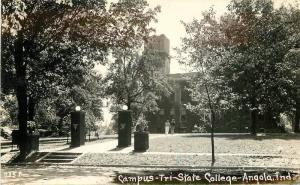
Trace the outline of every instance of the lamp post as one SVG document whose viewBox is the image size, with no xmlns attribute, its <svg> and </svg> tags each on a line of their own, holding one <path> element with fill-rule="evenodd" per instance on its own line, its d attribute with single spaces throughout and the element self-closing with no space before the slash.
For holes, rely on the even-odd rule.
<svg viewBox="0 0 300 185">
<path fill-rule="evenodd" d="M 81 110 L 81 107 L 80 106 L 76 106 L 75 108 L 75 112 L 76 110 L 77 112 Z"/>
<path fill-rule="evenodd" d="M 81 110 L 81 108 L 80 106 L 76 106 L 75 109 L 75 111 L 71 112 L 71 147 L 78 147 L 85 144 L 85 112 Z"/>
</svg>

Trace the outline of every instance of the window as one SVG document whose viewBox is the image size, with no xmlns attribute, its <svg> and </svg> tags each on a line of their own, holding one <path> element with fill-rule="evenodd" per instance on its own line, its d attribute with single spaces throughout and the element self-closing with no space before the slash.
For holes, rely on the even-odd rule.
<svg viewBox="0 0 300 185">
<path fill-rule="evenodd" d="M 186 109 L 183 107 L 181 107 L 181 115 L 186 115 Z"/>
<path fill-rule="evenodd" d="M 170 113 L 170 115 L 175 115 L 175 109 L 173 108 L 171 108 Z"/>
<path fill-rule="evenodd" d="M 184 122 L 186 121 L 186 115 L 182 115 L 181 117 L 181 121 Z"/>
<path fill-rule="evenodd" d="M 164 115 L 165 114 L 165 110 L 164 109 L 160 109 L 159 114 L 160 115 Z"/>
</svg>

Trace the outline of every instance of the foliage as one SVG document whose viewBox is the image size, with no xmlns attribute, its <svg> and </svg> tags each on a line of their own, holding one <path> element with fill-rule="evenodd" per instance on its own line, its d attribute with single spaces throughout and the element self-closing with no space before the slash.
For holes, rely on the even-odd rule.
<svg viewBox="0 0 300 185">
<path fill-rule="evenodd" d="M 182 48 L 177 49 L 179 61 L 197 72 L 194 76 L 191 77 L 191 83 L 188 89 L 191 94 L 193 102 L 198 102 L 196 103 L 188 104 L 187 107 L 192 111 L 201 114 L 206 113 L 211 110 L 217 111 L 221 111 L 221 109 L 228 109 L 230 106 L 229 102 L 225 100 L 229 90 L 223 83 L 224 83 L 218 72 L 219 66 L 228 54 L 224 47 L 223 33 L 222 33 L 215 17 L 215 13 L 212 8 L 208 11 L 203 13 L 203 19 L 199 20 L 194 19 L 191 23 L 183 23 L 187 34 L 182 40 Z"/>
<path fill-rule="evenodd" d="M 4 29 L 2 33 L 2 49 L 3 53 L 2 57 L 3 71 L 8 74 L 12 74 L 12 81 L 15 82 L 14 91 L 17 96 L 18 104 L 19 122 L 21 131 L 25 133 L 27 123 L 27 119 L 33 120 L 36 106 L 42 99 L 56 94 L 65 89 L 73 81 L 80 82 L 92 66 L 94 61 L 103 58 L 103 51 L 104 53 L 103 43 L 96 39 L 88 40 L 91 34 L 86 34 L 90 30 L 83 26 L 98 15 L 97 24 L 103 20 L 102 10 L 104 5 L 103 1 L 73 1 L 72 6 L 65 4 L 59 4 L 54 1 L 24 1 L 21 9 L 15 10 L 14 3 L 5 0 L 2 4 Z M 97 38 L 101 39 L 103 35 L 99 34 Z M 21 19 L 18 15 L 24 15 Z M 92 10 L 97 11 L 96 15 Z M 95 31 L 93 35 L 96 36 Z"/>
<path fill-rule="evenodd" d="M 137 121 L 136 128 L 135 126 L 135 131 L 139 132 L 148 131 L 148 122 L 143 115 L 139 117 Z"/>
<path fill-rule="evenodd" d="M 127 45 L 124 45 L 112 48 L 112 56 L 113 60 L 108 67 L 108 73 L 105 79 L 107 85 L 106 90 L 106 95 L 111 96 L 117 105 L 127 105 L 129 109 L 133 111 L 133 117 L 136 121 L 140 114 L 147 111 L 155 111 L 157 108 L 156 100 L 160 97 L 158 95 L 162 92 L 167 92 L 166 79 L 162 74 L 158 72 L 162 60 L 166 57 L 163 53 L 160 53 L 150 50 L 145 49 L 143 52 L 143 46 L 147 45 L 150 35 L 154 30 L 148 25 L 153 21 L 155 21 L 155 17 L 159 10 L 159 6 L 153 9 L 147 9 L 148 3 L 142 0 L 143 1 L 132 1 L 136 3 L 129 1 L 122 1 L 121 3 L 112 5 L 114 10 L 118 9 L 117 14 L 120 10 L 120 15 L 124 15 L 120 19 L 121 26 L 126 25 L 122 31 L 116 34 L 117 36 L 124 34 L 131 36 L 129 37 L 124 37 Z M 132 15 L 132 11 L 136 12 L 136 14 Z M 136 21 L 132 21 L 132 19 L 139 19 Z"/>
<path fill-rule="evenodd" d="M 147 6 L 146 1 L 139 0 L 131 1 L 121 1 L 116 3 L 112 3 L 108 10 L 105 9 L 105 1 L 93 0 L 58 0 L 15 0 L 11 1 L 7 0 L 2 2 L 2 27 L 3 29 L 1 37 L 2 41 L 2 70 L 14 86 L 8 88 L 4 87 L 7 93 L 15 93 L 17 98 L 18 106 L 18 120 L 22 137 L 26 137 L 27 129 L 27 120 L 33 120 L 35 116 L 36 108 L 44 99 L 51 98 L 64 93 L 68 93 L 71 84 L 77 83 L 76 92 L 78 96 L 74 94 L 74 98 L 84 94 L 87 89 L 83 86 L 85 77 L 91 75 L 91 69 L 95 63 L 104 62 L 107 52 L 109 48 L 124 48 L 134 46 L 134 42 L 135 38 L 142 38 L 144 33 L 149 32 L 148 25 L 156 10 L 151 10 L 145 11 Z M 95 112 L 91 110 L 92 114 L 88 114 L 88 118 L 92 123 L 94 120 Z M 97 101 L 86 102 L 84 98 L 75 100 L 92 105 Z M 24 154 L 25 143 L 20 143 L 20 149 L 23 156 Z"/>
<path fill-rule="evenodd" d="M 280 112 L 290 111 L 294 103 L 293 97 L 294 79 L 294 75 L 291 73 L 293 68 L 295 68 L 295 63 L 290 63 L 284 60 L 286 55 L 299 39 L 299 23 L 300 19 L 298 10 L 282 7 L 278 9 L 274 9 L 272 1 L 248 1 L 232 2 L 229 7 L 230 13 L 222 18 L 221 24 L 224 32 L 228 40 L 232 40 L 230 44 L 232 51 L 229 59 L 223 64 L 224 76 L 228 83 L 233 89 L 237 96 L 237 100 L 241 101 L 242 105 L 246 106 L 251 109 L 258 109 L 261 113 L 269 112 L 273 112 L 274 116 L 279 116 Z"/>
<path fill-rule="evenodd" d="M 40 101 L 36 108 L 37 109 L 36 114 L 34 120 L 39 125 L 39 129 L 44 129 L 52 132 L 56 130 L 54 127 L 58 122 L 59 121 L 57 116 L 56 115 L 56 110 L 54 106 L 53 105 L 53 100 L 49 98 L 48 98 Z"/>
<path fill-rule="evenodd" d="M 187 108 L 200 114 L 206 113 L 208 109 L 211 116 L 210 121 L 210 125 L 212 156 L 212 166 L 215 162 L 214 141 L 214 132 L 216 121 L 216 113 L 224 103 L 228 104 L 222 98 L 226 89 L 221 86 L 222 82 L 218 75 L 216 75 L 216 69 L 223 60 L 223 55 L 219 54 L 224 51 L 222 44 L 222 32 L 219 31 L 217 22 L 215 19 L 215 12 L 212 10 L 203 13 L 203 19 L 199 21 L 195 19 L 189 24 L 184 24 L 186 29 L 187 35 L 186 37 L 182 39 L 182 49 L 178 49 L 180 62 L 188 65 L 197 71 L 198 75 L 193 80 L 190 90 L 192 94 L 193 100 L 197 102 L 197 104 L 189 104 Z"/>
<path fill-rule="evenodd" d="M 299 26 L 300 18 L 299 9 L 291 7 L 281 7 L 275 10 L 272 1 L 266 0 L 262 1 L 254 0 L 246 0 L 238 1 L 232 0 L 228 7 L 228 12 L 219 19 L 215 19 L 215 12 L 211 10 L 203 16 L 202 21 L 195 20 L 191 23 L 185 24 L 188 36 L 183 39 L 183 52 L 188 58 L 188 62 L 191 66 L 204 66 L 202 70 L 210 77 L 203 76 L 202 79 L 208 79 L 209 87 L 213 87 L 210 94 L 215 103 L 215 107 L 226 105 L 227 108 L 247 109 L 252 112 L 252 133 L 255 133 L 256 118 L 258 114 L 268 115 L 270 123 L 278 121 L 280 113 L 293 111 L 295 107 L 295 76 L 292 71 L 296 67 L 295 62 L 290 62 L 284 59 L 287 54 L 299 40 Z M 203 88 L 195 86 L 197 91 L 195 97 L 201 97 Z M 201 105 L 205 105 L 206 99 L 202 102 L 198 100 Z M 203 65 L 203 61 L 207 63 Z"/>
<path fill-rule="evenodd" d="M 34 134 L 35 135 L 39 133 L 38 128 L 38 124 L 34 121 L 28 121 L 28 130 L 30 135 Z"/>
<path fill-rule="evenodd" d="M 83 84 L 70 84 L 69 88 L 59 94 L 54 99 L 54 104 L 56 111 L 56 115 L 63 121 L 64 117 L 69 116 L 70 112 L 74 111 L 76 105 L 82 106 L 80 108 L 86 112 L 86 123 L 88 128 L 95 127 L 94 123 L 102 119 L 102 115 L 101 111 L 102 103 L 101 97 L 102 85 L 101 77 L 95 73 L 89 75 L 84 76 Z M 58 126 L 62 128 L 62 125 Z"/>
<path fill-rule="evenodd" d="M 1 108 L 0 112 L 1 122 L 1 126 L 10 126 L 8 127 L 16 126 L 17 124 L 17 110 L 16 97 L 12 95 L 6 95 L 2 94 L 1 99 Z"/>
<path fill-rule="evenodd" d="M 160 94 L 164 93 L 168 94 L 168 87 L 166 77 L 162 74 L 158 72 L 158 70 L 161 64 L 162 58 L 158 53 L 147 51 L 140 55 L 131 50 L 127 50 L 126 54 L 124 53 L 118 52 L 118 58 L 110 67 L 106 80 L 108 83 L 107 91 L 107 95 L 112 95 L 116 103 L 120 105 L 124 104 L 128 106 L 129 109 L 133 110 L 136 119 L 142 112 L 150 111 L 154 111 L 157 109 L 157 105 L 156 101 L 158 100 Z"/>
</svg>

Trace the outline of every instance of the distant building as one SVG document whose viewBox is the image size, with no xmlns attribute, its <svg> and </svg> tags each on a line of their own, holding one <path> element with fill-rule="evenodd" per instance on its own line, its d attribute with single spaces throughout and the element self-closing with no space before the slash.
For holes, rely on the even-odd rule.
<svg viewBox="0 0 300 185">
<path fill-rule="evenodd" d="M 189 111 L 186 106 L 192 101 L 188 91 L 184 88 L 188 85 L 188 79 L 195 73 L 181 73 L 183 74 L 177 73 L 179 74 L 168 74 L 167 76 L 170 83 L 173 87 L 173 93 L 167 97 L 163 97 L 161 101 L 158 104 L 160 109 L 158 113 L 154 114 L 155 113 L 148 115 L 148 119 L 150 122 L 149 127 L 151 132 L 164 132 L 164 124 L 167 120 L 171 121 L 173 118 L 175 121 L 175 132 L 191 132 L 195 124 L 199 124 L 199 116 Z"/>
<path fill-rule="evenodd" d="M 169 74 L 170 72 L 170 60 L 169 55 L 170 49 L 170 42 L 168 38 L 163 34 L 162 34 L 158 36 L 152 36 L 149 41 L 145 48 L 147 50 L 154 50 L 161 53 L 165 54 L 166 57 L 164 59 L 161 63 L 160 72 L 164 74 Z"/>
<path fill-rule="evenodd" d="M 163 132 L 164 128 L 164 123 L 168 120 L 175 119 L 176 127 L 175 125 L 176 132 L 181 131 L 179 132 L 190 131 L 197 120 L 197 116 L 186 109 L 186 104 L 191 101 L 189 94 L 185 89 L 185 87 L 188 83 L 188 79 L 195 73 L 170 74 L 170 58 L 166 57 L 162 62 L 159 72 L 163 73 L 167 77 L 169 81 L 173 86 L 173 93 L 169 97 L 165 97 L 158 103 L 160 109 L 158 113 L 154 114 L 149 114 L 148 116 L 150 131 L 155 132 Z M 169 56 L 170 50 L 170 41 L 164 34 L 157 36 L 151 36 L 150 40 L 145 49 L 154 50 L 166 54 L 166 56 Z"/>
<path fill-rule="evenodd" d="M 164 96 L 158 103 L 159 111 L 155 113 L 150 113 L 146 116 L 149 123 L 149 128 L 151 133 L 163 133 L 166 120 L 170 121 L 174 118 L 176 123 L 175 132 L 192 132 L 195 125 L 202 127 L 207 131 L 209 131 L 210 117 L 210 110 L 205 110 L 195 113 L 188 110 L 186 105 L 195 103 L 186 89 L 189 85 L 189 80 L 198 73 L 184 73 L 170 74 L 170 58 L 168 57 L 161 61 L 162 64 L 159 72 L 163 73 L 168 79 L 173 88 L 173 93 L 169 96 Z M 249 111 L 245 110 L 225 110 L 217 113 L 217 122 L 215 126 L 215 132 L 248 132 L 250 127 L 250 122 L 251 120 Z M 158 36 L 153 36 L 145 49 L 155 50 L 163 53 L 169 55 L 170 40 L 163 34 Z M 257 131 L 265 130 L 261 128 L 272 129 L 277 127 L 273 125 L 266 125 L 266 115 L 260 115 L 258 118 Z"/>
</svg>

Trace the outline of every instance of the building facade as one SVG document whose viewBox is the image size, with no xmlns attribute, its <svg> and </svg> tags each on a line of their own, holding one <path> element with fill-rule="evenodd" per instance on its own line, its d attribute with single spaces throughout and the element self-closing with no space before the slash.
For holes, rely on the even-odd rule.
<svg viewBox="0 0 300 185">
<path fill-rule="evenodd" d="M 149 123 L 149 127 L 151 132 L 160 133 L 164 132 L 164 125 L 167 120 L 171 121 L 173 118 L 175 121 L 175 132 L 191 132 L 195 124 L 199 125 L 199 116 L 189 111 L 186 106 L 192 101 L 186 88 L 188 84 L 188 80 L 193 73 L 185 73 L 181 74 L 168 74 L 167 77 L 169 82 L 173 88 L 173 92 L 168 96 L 163 96 L 160 102 L 158 102 L 159 108 L 159 112 L 149 114 L 148 117 Z"/>
</svg>

